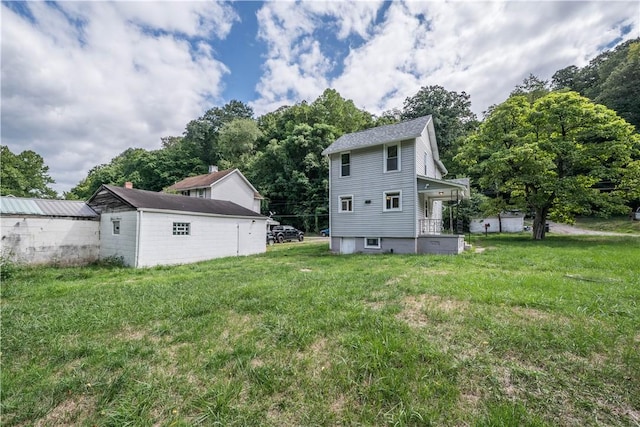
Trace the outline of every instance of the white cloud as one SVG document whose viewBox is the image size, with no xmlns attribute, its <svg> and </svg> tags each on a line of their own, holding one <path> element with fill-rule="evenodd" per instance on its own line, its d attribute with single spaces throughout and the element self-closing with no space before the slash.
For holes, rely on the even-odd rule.
<svg viewBox="0 0 640 427">
<path fill-rule="evenodd" d="M 105 162 L 129 147 L 156 149 L 162 136 L 181 134 L 186 123 L 203 112 L 209 98 L 220 99 L 222 76 L 229 70 L 213 56 L 211 49 L 203 40 L 209 37 L 225 37 L 237 17 L 227 5 L 215 2 L 178 3 L 98 2 L 66 2 L 54 4 L 24 3 L 31 11 L 33 22 L 2 4 L 2 141 L 15 153 L 30 148 L 43 156 L 59 191 L 66 191 L 79 182 L 93 166 Z"/>
<path fill-rule="evenodd" d="M 277 40 L 278 49 L 272 49 L 258 88 L 261 98 L 254 103 L 257 111 L 262 106 L 272 108 L 279 104 L 311 99 L 328 86 L 335 87 L 343 96 L 354 100 L 357 105 L 375 113 L 401 106 L 405 98 L 416 93 L 421 86 L 440 85 L 448 89 L 471 94 L 472 107 L 478 114 L 492 104 L 502 102 L 513 88 L 531 73 L 548 80 L 554 72 L 569 65 L 583 66 L 607 45 L 620 36 L 623 26 L 631 26 L 632 31 L 623 38 L 628 39 L 640 36 L 640 2 L 551 2 L 526 1 L 514 2 L 455 2 L 409 1 L 390 3 L 381 22 L 372 26 L 381 4 L 365 2 L 323 2 L 266 4 L 261 11 L 262 38 L 269 42 Z M 318 67 L 286 73 L 284 69 L 288 67 L 295 71 L 301 62 L 296 42 L 305 37 L 313 37 L 320 25 L 334 27 L 339 40 L 350 34 L 359 34 L 365 42 L 349 50 L 341 74 L 330 79 L 328 70 Z M 318 40 L 320 55 L 315 59 L 320 63 L 327 61 L 320 53 L 332 47 Z M 291 26 L 285 23 L 295 21 L 294 16 L 302 16 L 304 24 L 291 31 Z M 281 72 L 288 77 L 284 80 L 277 74 Z M 313 84 L 309 87 L 309 80 L 320 83 Z"/>
</svg>

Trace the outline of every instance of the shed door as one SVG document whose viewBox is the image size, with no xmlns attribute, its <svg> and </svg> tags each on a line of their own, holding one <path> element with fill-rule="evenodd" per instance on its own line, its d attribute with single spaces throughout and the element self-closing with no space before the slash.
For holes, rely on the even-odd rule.
<svg viewBox="0 0 640 427">
<path fill-rule="evenodd" d="M 351 254 L 355 252 L 355 238 L 349 237 L 351 238 L 343 237 L 341 240 L 340 253 L 343 254 Z"/>
</svg>

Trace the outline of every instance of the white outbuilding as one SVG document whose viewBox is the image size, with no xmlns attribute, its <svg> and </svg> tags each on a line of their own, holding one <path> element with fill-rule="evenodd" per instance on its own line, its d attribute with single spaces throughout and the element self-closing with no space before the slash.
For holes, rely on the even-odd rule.
<svg viewBox="0 0 640 427">
<path fill-rule="evenodd" d="M 1 240 L 0 256 L 14 262 L 26 264 L 83 265 L 97 260 L 99 255 L 99 215 L 82 201 L 23 198 L 4 196 L 0 199 Z"/>
<path fill-rule="evenodd" d="M 182 264 L 222 257 L 258 254 L 266 251 L 265 233 L 267 217 L 231 201 L 192 197 L 106 185 L 102 185 L 86 203 L 100 215 L 100 258 L 120 257 L 127 266 L 144 267 L 159 265 Z"/>
</svg>

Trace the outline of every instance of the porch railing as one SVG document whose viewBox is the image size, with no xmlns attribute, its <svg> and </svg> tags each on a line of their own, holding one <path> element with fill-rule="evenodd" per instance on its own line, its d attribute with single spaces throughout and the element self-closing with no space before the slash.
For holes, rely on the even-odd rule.
<svg viewBox="0 0 640 427">
<path fill-rule="evenodd" d="M 418 221 L 419 233 L 421 235 L 427 235 L 442 234 L 444 230 L 443 229 L 443 221 L 439 219 L 421 219 Z"/>
</svg>

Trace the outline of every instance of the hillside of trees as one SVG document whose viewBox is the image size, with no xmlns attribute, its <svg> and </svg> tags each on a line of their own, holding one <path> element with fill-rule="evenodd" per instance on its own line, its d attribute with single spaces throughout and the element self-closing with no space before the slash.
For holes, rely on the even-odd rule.
<svg viewBox="0 0 640 427">
<path fill-rule="evenodd" d="M 447 177 L 471 176 L 477 186 L 480 179 L 464 146 L 478 142 L 478 132 L 486 132 L 487 126 L 482 127 L 486 119 L 506 110 L 500 106 L 491 106 L 481 122 L 471 110 L 470 94 L 449 91 L 440 86 L 423 86 L 415 95 L 407 97 L 403 106 L 377 116 L 356 107 L 352 101 L 343 98 L 335 89 L 327 89 L 314 101 L 285 106 L 256 118 L 251 107 L 235 99 L 222 106 L 214 106 L 201 116 L 188 122 L 182 135 L 162 137 L 161 146 L 156 150 L 129 148 L 105 164 L 95 166 L 81 182 L 63 196 L 69 199 L 88 199 L 101 184 L 121 185 L 132 180 L 136 188 L 158 191 L 186 177 L 207 173 L 209 165 L 217 165 L 221 169 L 238 167 L 265 197 L 263 212 L 276 212 L 276 217 L 309 231 L 328 224 L 328 161 L 320 153 L 340 135 L 429 114 L 433 116 L 441 157 L 451 174 Z M 635 127 L 635 133 L 640 129 L 640 38 L 622 44 L 596 57 L 582 69 L 573 65 L 557 71 L 550 82 L 542 80 L 532 74 L 514 89 L 508 101 L 518 96 L 518 102 L 528 102 L 531 107 L 538 100 L 550 94 L 572 91 L 595 103 L 602 104 Z M 19 175 L 4 167 L 17 157 L 3 146 L 3 195 L 11 192 L 11 185 L 23 185 L 17 194 L 51 197 L 45 185 L 52 182 L 43 163 L 38 169 L 43 171 L 36 185 L 40 188 L 30 192 L 22 188 L 24 184 L 17 184 Z M 630 143 L 630 156 L 635 163 L 627 165 L 640 171 L 638 144 Z M 494 198 L 496 195 L 491 189 L 480 189 Z M 631 184 L 635 178 L 632 176 L 625 178 Z"/>
</svg>

